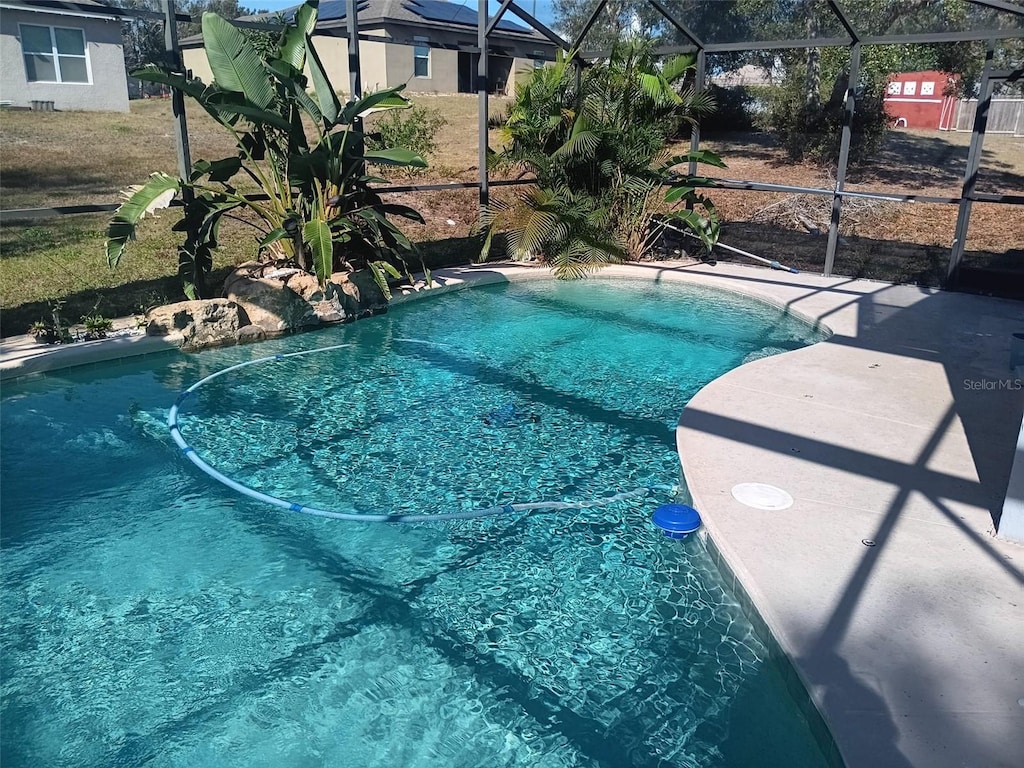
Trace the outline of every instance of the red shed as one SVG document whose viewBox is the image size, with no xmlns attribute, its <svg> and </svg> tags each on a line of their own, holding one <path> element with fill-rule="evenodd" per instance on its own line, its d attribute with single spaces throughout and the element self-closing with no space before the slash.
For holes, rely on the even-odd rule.
<svg viewBox="0 0 1024 768">
<path fill-rule="evenodd" d="M 897 73 L 890 76 L 884 99 L 884 110 L 892 118 L 894 127 L 926 129 L 949 129 L 948 123 L 953 119 L 955 97 L 946 94 L 952 90 L 949 83 L 955 83 L 957 76 L 938 71 L 924 71 L 926 72 Z"/>
</svg>

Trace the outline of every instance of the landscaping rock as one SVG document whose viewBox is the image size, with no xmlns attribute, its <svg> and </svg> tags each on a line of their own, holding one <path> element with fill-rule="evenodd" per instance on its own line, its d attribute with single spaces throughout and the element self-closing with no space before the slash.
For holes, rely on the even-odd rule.
<svg viewBox="0 0 1024 768">
<path fill-rule="evenodd" d="M 260 328 L 270 336 L 312 328 L 321 324 L 347 322 L 386 311 L 388 302 L 369 271 L 333 273 L 323 288 L 314 275 L 294 268 L 282 268 L 272 263 L 249 262 L 240 266 L 229 275 L 225 283 L 225 293 L 229 299 L 239 304 L 244 312 L 243 321 Z"/>
<path fill-rule="evenodd" d="M 286 284 L 303 298 L 311 307 L 322 323 L 338 323 L 349 319 L 339 299 L 337 290 L 331 283 L 327 284 L 326 289 L 321 289 L 319 282 L 314 275 L 304 272 L 299 272 L 285 278 Z"/>
<path fill-rule="evenodd" d="M 267 336 L 265 331 L 259 327 L 251 324 L 240 327 L 235 335 L 239 344 L 243 344 L 265 340 Z"/>
<path fill-rule="evenodd" d="M 369 269 L 352 272 L 340 272 L 332 274 L 329 279 L 328 287 L 333 286 L 346 320 L 353 320 L 387 311 L 388 302 Z"/>
<path fill-rule="evenodd" d="M 182 340 L 182 348 L 191 350 L 236 343 L 239 329 L 243 326 L 239 305 L 226 299 L 186 301 L 154 308 L 147 312 L 147 336 L 179 335 Z"/>
<path fill-rule="evenodd" d="M 319 326 L 321 321 L 309 303 L 287 283 L 281 279 L 262 276 L 269 266 L 251 262 L 242 265 L 229 275 L 225 283 L 225 293 L 228 299 L 237 303 L 242 309 L 249 323 L 264 330 L 269 337 Z M 291 283 L 299 273 L 292 273 L 286 276 Z"/>
</svg>

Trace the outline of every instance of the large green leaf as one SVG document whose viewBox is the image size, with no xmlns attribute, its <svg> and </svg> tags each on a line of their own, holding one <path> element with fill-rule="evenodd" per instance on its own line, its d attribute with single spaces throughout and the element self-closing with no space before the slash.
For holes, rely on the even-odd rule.
<svg viewBox="0 0 1024 768">
<path fill-rule="evenodd" d="M 377 151 L 366 151 L 363 156 L 366 161 L 378 164 L 405 167 L 414 167 L 423 168 L 427 167 L 426 161 L 419 155 L 409 150 L 402 148 L 393 148 Z"/>
<path fill-rule="evenodd" d="M 283 227 L 277 227 L 267 234 L 258 244 L 258 251 L 262 252 L 266 248 L 270 245 L 289 236 L 287 232 Z"/>
<path fill-rule="evenodd" d="M 330 228 L 327 223 L 320 219 L 313 219 L 305 224 L 303 228 L 303 240 L 308 245 L 313 256 L 314 271 L 321 283 L 328 279 L 333 270 L 333 245 Z"/>
<path fill-rule="evenodd" d="M 659 74 L 649 73 L 639 73 L 638 78 L 639 84 L 645 96 L 659 106 L 667 104 L 680 104 L 682 100 L 672 87 Z"/>
<path fill-rule="evenodd" d="M 673 167 L 684 163 L 695 162 L 706 164 L 721 168 L 726 168 L 726 165 L 719 155 L 709 150 L 700 150 L 695 152 L 690 152 L 683 154 L 674 156 L 665 161 L 662 166 L 662 171 L 667 171 Z"/>
<path fill-rule="evenodd" d="M 130 76 L 142 81 L 166 85 L 181 91 L 185 94 L 201 102 L 209 86 L 197 78 L 188 78 L 181 74 L 172 72 L 161 66 L 153 64 L 149 64 L 131 71 Z"/>
<path fill-rule="evenodd" d="M 661 74 L 667 82 L 673 83 L 696 65 L 696 54 L 690 53 L 672 57 L 665 61 L 661 70 Z"/>
<path fill-rule="evenodd" d="M 233 156 L 216 161 L 198 160 L 193 165 L 190 179 L 193 183 L 203 176 L 208 175 L 211 182 L 224 183 L 231 179 L 242 167 L 241 157 Z"/>
<path fill-rule="evenodd" d="M 280 61 L 273 61 L 268 63 L 268 67 L 285 89 L 291 93 L 299 105 L 314 122 L 319 123 L 324 119 L 322 113 L 316 102 L 307 92 L 305 86 L 305 78 L 286 64 Z"/>
<path fill-rule="evenodd" d="M 146 82 L 164 85 L 179 90 L 184 94 L 192 98 L 205 109 L 216 121 L 225 125 L 231 125 L 232 121 L 222 114 L 211 108 L 210 101 L 215 100 L 223 94 L 215 86 L 207 84 L 197 78 L 188 78 L 178 73 L 171 72 L 162 66 L 151 64 L 128 73 L 133 77 Z"/>
<path fill-rule="evenodd" d="M 390 301 L 393 296 L 387 279 L 388 274 L 396 279 L 401 278 L 401 274 L 397 268 L 385 260 L 374 260 L 368 262 L 369 267 L 376 283 L 384 295 L 386 301 Z"/>
<path fill-rule="evenodd" d="M 312 34 L 317 18 L 317 4 L 306 2 L 295 12 L 293 24 L 287 27 L 279 51 L 279 58 L 301 73 L 305 63 L 307 46 L 307 35 Z"/>
<path fill-rule="evenodd" d="M 108 263 L 112 268 L 117 266 L 123 253 L 128 240 L 135 238 L 136 226 L 147 214 L 154 215 L 156 211 L 168 207 L 181 189 L 180 179 L 158 172 L 151 175 L 148 181 L 143 185 L 130 187 L 123 193 L 126 199 L 117 210 L 108 225 L 107 240 L 105 245 Z"/>
<path fill-rule="evenodd" d="M 237 116 L 245 117 L 255 126 L 269 125 L 288 132 L 291 128 L 291 123 L 279 114 L 275 112 L 257 107 L 250 104 L 238 104 L 229 102 L 211 103 L 209 108 L 221 116 Z"/>
<path fill-rule="evenodd" d="M 348 124 L 373 112 L 391 109 L 403 109 L 411 107 L 411 103 L 399 93 L 405 88 L 405 84 L 372 93 L 356 101 L 349 103 L 345 108 L 340 119 L 343 123 Z"/>
<path fill-rule="evenodd" d="M 307 58 L 310 73 L 319 104 L 320 111 L 328 127 L 334 126 L 338 122 L 341 106 L 333 87 L 312 42 L 312 38 L 307 34 L 306 39 Z"/>
<path fill-rule="evenodd" d="M 408 206 L 397 204 L 382 204 L 380 207 L 383 212 L 388 215 L 396 215 L 416 222 L 421 224 L 425 223 L 421 214 L 416 210 Z"/>
<path fill-rule="evenodd" d="M 259 53 L 250 43 L 244 34 L 218 15 L 208 12 L 202 17 L 202 31 L 207 58 L 216 83 L 223 89 L 244 94 L 247 99 L 259 108 L 267 108 L 274 99 L 275 93 Z"/>
</svg>

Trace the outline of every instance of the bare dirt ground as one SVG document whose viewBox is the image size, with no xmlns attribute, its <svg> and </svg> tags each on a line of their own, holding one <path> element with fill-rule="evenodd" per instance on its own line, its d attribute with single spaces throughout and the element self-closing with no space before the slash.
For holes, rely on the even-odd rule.
<svg viewBox="0 0 1024 768">
<path fill-rule="evenodd" d="M 118 202 L 119 191 L 158 170 L 177 172 L 169 100 L 132 101 L 130 113 L 45 113 L 0 111 L 0 203 L 4 209 Z M 104 216 L 49 219 L 0 229 L 4 333 L 21 332 L 25 316 L 35 320 L 52 299 L 71 295 L 75 313 L 88 311 L 102 295 L 105 313 L 123 312 L 159 294 L 168 300 L 175 291 L 176 239 L 168 213 L 148 225 L 125 266 L 111 274 L 102 258 Z M 835 274 L 937 286 L 944 281 L 957 217 L 957 205 L 845 199 Z M 812 272 L 823 271 L 831 197 L 711 189 L 724 224 L 721 242 Z M 961 194 L 970 134 L 893 130 L 874 159 L 849 172 L 847 189 L 956 198 Z M 395 193 L 393 197 L 422 211 L 426 224 L 402 227 L 420 244 L 427 267 L 464 262 L 478 256 L 482 240 L 476 232 L 478 201 L 476 189 L 448 189 L 439 191 Z M 414 100 L 440 112 L 449 123 L 437 133 L 437 150 L 427 157 L 431 167 L 414 176 L 385 174 L 393 184 L 473 183 L 478 179 L 477 100 L 474 96 L 423 96 Z M 828 168 L 793 162 L 764 134 L 729 134 L 706 137 L 702 145 L 721 154 L 728 166 L 720 177 L 830 189 L 835 181 Z M 1024 213 L 1019 206 L 975 203 L 964 265 L 1024 272 Z M 980 192 L 1024 195 L 1024 138 L 988 135 L 977 185 Z M 216 159 L 235 153 L 231 138 L 199 109 L 187 112 L 192 158 Z M 253 256 L 253 234 L 242 225 L 225 227 L 216 266 L 222 271 Z M 508 100 L 491 99 L 491 115 L 505 113 Z M 490 147 L 500 147 L 500 131 L 489 131 Z M 493 198 L 515 194 L 513 189 L 492 188 Z M 715 258 L 745 260 L 718 249 Z"/>
<path fill-rule="evenodd" d="M 930 203 L 900 203 L 849 198 L 844 202 L 836 270 L 838 274 L 936 285 L 943 279 L 955 230 L 958 206 Z M 831 198 L 717 190 L 712 194 L 726 223 L 722 240 L 764 256 L 790 262 L 809 270 L 823 264 L 825 235 L 831 212 Z M 846 189 L 908 195 L 960 197 L 971 134 L 922 131 L 891 131 L 877 157 L 850 172 Z M 828 169 L 789 161 L 768 136 L 751 134 L 709 138 L 704 145 L 721 154 L 729 166 L 719 177 L 829 189 L 834 185 L 834 176 Z M 973 207 L 965 264 L 1024 267 L 1024 217 L 1019 207 L 977 202 Z M 1024 138 L 991 135 L 986 138 L 977 188 L 978 192 L 1020 194 L 1024 189 Z"/>
</svg>

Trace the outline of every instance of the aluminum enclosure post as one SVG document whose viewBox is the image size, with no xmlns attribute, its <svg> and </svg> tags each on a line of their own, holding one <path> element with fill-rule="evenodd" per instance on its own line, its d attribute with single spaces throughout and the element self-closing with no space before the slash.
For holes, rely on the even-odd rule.
<svg viewBox="0 0 1024 768">
<path fill-rule="evenodd" d="M 706 51 L 701 47 L 697 52 L 694 92 L 699 94 L 705 90 L 706 86 Z M 700 147 L 700 130 L 699 123 L 695 123 L 691 129 L 690 151 L 694 153 L 698 152 Z M 691 176 L 696 176 L 698 171 L 698 164 L 695 160 L 691 160 L 688 165 L 688 174 Z"/>
<path fill-rule="evenodd" d="M 350 97 L 353 101 L 362 97 L 361 70 L 358 35 L 357 0 L 347 0 L 347 8 L 348 62 L 350 86 Z"/>
<path fill-rule="evenodd" d="M 479 56 L 477 72 L 479 152 L 478 156 L 479 168 L 479 211 L 481 218 L 489 205 L 489 180 L 487 167 L 488 137 L 488 91 L 489 87 L 488 76 L 488 43 L 486 30 L 488 17 L 488 0 L 478 0 L 478 40 Z"/>
<path fill-rule="evenodd" d="M 171 100 L 177 149 L 177 159 L 179 176 L 184 179 L 188 179 L 191 171 L 191 164 L 189 143 L 183 93 L 177 89 L 171 89 Z M 165 58 L 172 71 L 185 73 L 178 37 L 175 16 L 175 0 L 163 0 L 164 30 L 164 46 Z"/>
<path fill-rule="evenodd" d="M 861 42 L 854 42 L 851 47 L 851 54 L 848 84 L 844 109 L 840 150 L 833 198 L 823 274 L 826 278 L 832 276 L 838 242 L 841 213 L 842 197 L 848 165 L 850 147 L 852 139 L 852 124 L 856 106 L 856 96 L 861 56 Z"/>
<path fill-rule="evenodd" d="M 951 288 L 955 286 L 965 251 L 974 194 L 981 161 L 982 149 L 992 95 L 991 75 L 994 52 L 994 41 L 990 41 L 987 47 L 985 62 L 979 88 L 979 96 L 965 173 L 956 225 L 944 287 Z"/>
</svg>

